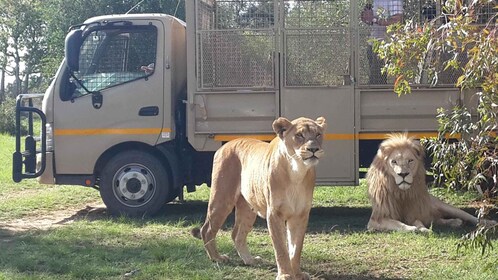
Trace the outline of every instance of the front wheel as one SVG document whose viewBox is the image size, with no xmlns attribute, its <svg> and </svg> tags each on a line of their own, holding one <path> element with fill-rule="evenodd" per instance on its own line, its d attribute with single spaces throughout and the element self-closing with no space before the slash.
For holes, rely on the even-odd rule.
<svg viewBox="0 0 498 280">
<path fill-rule="evenodd" d="M 107 207 L 109 213 L 113 215 L 123 215 L 136 217 L 146 215 L 154 215 L 163 206 L 167 203 L 171 186 L 171 181 L 165 168 L 160 160 L 147 152 L 139 151 L 126 151 L 116 155 L 109 160 L 102 171 L 100 186 L 100 192 L 102 199 Z"/>
</svg>

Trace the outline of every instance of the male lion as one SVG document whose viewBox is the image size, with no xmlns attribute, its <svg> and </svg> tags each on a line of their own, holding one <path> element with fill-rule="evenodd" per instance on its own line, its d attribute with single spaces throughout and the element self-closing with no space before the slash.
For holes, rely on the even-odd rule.
<svg viewBox="0 0 498 280">
<path fill-rule="evenodd" d="M 315 166 L 324 152 L 321 146 L 326 123 L 324 118 L 320 117 L 315 121 L 302 117 L 291 121 L 282 117 L 273 122 L 273 129 L 278 136 L 268 143 L 257 140 L 244 138 L 231 141 L 222 146 L 214 156 L 211 191 L 205 223 L 200 230 L 195 228 L 191 233 L 198 238 L 202 238 L 208 255 L 211 260 L 220 262 L 229 260 L 226 255 L 220 255 L 216 247 L 215 236 L 235 206 L 235 221 L 232 236 L 237 252 L 245 264 L 253 264 L 255 259 L 248 250 L 246 237 L 251 230 L 257 216 L 267 219 L 267 224 L 274 249 L 278 272 L 277 279 L 309 279 L 309 275 L 300 270 L 300 260 L 303 242 L 307 226 L 315 181 Z"/>
<path fill-rule="evenodd" d="M 406 134 L 390 134 L 388 139 L 382 142 L 366 176 L 369 196 L 372 204 L 372 214 L 367 226 L 369 230 L 384 230 L 417 231 L 427 232 L 431 223 L 446 225 L 453 227 L 460 227 L 463 221 L 476 225 L 478 221 L 477 218 L 462 210 L 449 205 L 429 194 L 425 181 L 424 150 L 418 141 L 408 138 Z"/>
</svg>

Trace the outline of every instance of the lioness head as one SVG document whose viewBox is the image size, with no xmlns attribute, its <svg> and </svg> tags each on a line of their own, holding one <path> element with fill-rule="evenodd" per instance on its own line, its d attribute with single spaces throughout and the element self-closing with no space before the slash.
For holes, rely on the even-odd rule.
<svg viewBox="0 0 498 280">
<path fill-rule="evenodd" d="M 323 156 L 324 152 L 322 148 L 323 135 L 326 128 L 326 120 L 322 117 L 318 117 L 314 122 L 314 120 L 302 117 L 294 120 L 292 122 L 282 116 L 273 122 L 273 128 L 275 132 L 282 141 L 285 146 L 285 149 L 288 155 L 296 160 L 303 162 L 306 166 L 313 166 L 317 164 L 321 156 Z"/>
<path fill-rule="evenodd" d="M 388 171 L 393 177 L 397 186 L 402 190 L 406 190 L 410 188 L 419 169 L 419 165 L 423 164 L 424 153 L 423 148 L 418 141 L 408 138 L 406 134 L 391 134 L 388 139 L 381 144 L 377 154 L 381 159 L 385 161 L 385 164 Z"/>
</svg>

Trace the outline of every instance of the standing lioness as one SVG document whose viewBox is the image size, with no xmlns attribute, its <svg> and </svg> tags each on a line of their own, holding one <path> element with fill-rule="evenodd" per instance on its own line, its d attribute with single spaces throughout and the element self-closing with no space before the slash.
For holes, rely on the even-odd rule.
<svg viewBox="0 0 498 280">
<path fill-rule="evenodd" d="M 194 228 L 193 235 L 203 239 L 208 256 L 214 261 L 227 261 L 228 257 L 217 252 L 215 236 L 235 206 L 235 223 L 232 234 L 236 249 L 245 264 L 252 264 L 254 260 L 247 247 L 246 237 L 251 230 L 257 216 L 267 219 L 267 224 L 274 248 L 278 271 L 277 279 L 309 279 L 309 275 L 300 271 L 300 257 L 312 202 L 312 196 L 315 183 L 315 166 L 323 154 L 322 145 L 323 133 L 326 127 L 326 120 L 320 116 L 316 121 L 306 118 L 299 118 L 291 122 L 282 116 L 273 122 L 273 129 L 278 136 L 269 143 L 251 139 L 239 139 L 228 142 L 217 151 L 214 158 L 211 191 L 205 223 L 200 230 Z"/>
</svg>

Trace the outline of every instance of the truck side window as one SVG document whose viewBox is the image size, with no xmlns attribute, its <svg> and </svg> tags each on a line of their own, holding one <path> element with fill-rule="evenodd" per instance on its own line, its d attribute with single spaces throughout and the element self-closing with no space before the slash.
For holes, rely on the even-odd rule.
<svg viewBox="0 0 498 280">
<path fill-rule="evenodd" d="M 85 38 L 80 51 L 79 64 L 79 71 L 74 72 L 74 76 L 91 92 L 99 91 L 153 75 L 156 62 L 157 36 L 157 29 L 153 26 L 129 26 L 121 27 L 101 28 L 91 31 Z M 73 78 L 69 78 L 67 82 L 75 86 L 63 86 L 61 93 L 61 99 L 66 100 L 81 96 L 88 93 Z"/>
</svg>

